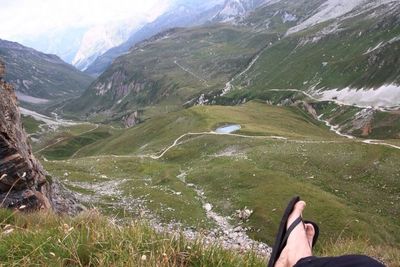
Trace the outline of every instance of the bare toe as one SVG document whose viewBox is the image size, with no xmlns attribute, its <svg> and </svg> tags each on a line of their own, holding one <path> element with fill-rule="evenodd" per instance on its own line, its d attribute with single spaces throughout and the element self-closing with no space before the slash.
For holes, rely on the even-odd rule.
<svg viewBox="0 0 400 267">
<path fill-rule="evenodd" d="M 313 225 L 309 223 L 307 223 L 306 225 L 305 223 L 305 227 L 306 235 L 311 249 L 312 247 L 313 239 L 315 234 L 315 230 Z"/>
</svg>

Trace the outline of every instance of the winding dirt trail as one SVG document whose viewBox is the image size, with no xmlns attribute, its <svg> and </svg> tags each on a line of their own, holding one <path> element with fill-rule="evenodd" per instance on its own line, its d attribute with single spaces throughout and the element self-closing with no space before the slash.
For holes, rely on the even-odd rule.
<svg viewBox="0 0 400 267">
<path fill-rule="evenodd" d="M 160 159 L 171 149 L 182 144 L 184 142 L 178 142 L 187 136 L 200 136 L 209 135 L 226 136 L 230 136 L 243 138 L 256 139 L 277 140 L 294 143 L 309 144 L 317 144 L 340 143 L 347 143 L 350 141 L 324 140 L 301 140 L 289 139 L 285 137 L 277 136 L 252 136 L 240 134 L 228 133 L 219 133 L 211 131 L 211 132 L 188 133 L 182 135 L 177 138 L 173 143 L 173 144 L 162 150 L 162 152 L 158 155 L 143 155 L 139 157 L 149 157 L 153 159 Z"/>
<path fill-rule="evenodd" d="M 231 136 L 246 138 L 257 139 L 261 139 L 282 140 L 287 140 L 287 138 L 278 136 L 251 136 L 238 134 L 228 133 L 218 133 L 211 131 L 212 132 L 187 133 L 180 136 L 173 142 L 173 144 L 166 148 L 157 156 L 153 155 L 149 158 L 155 159 L 159 159 L 163 157 L 169 150 L 181 144 L 183 143 L 178 143 L 180 140 L 187 136 L 197 136 L 210 135 Z"/>
</svg>

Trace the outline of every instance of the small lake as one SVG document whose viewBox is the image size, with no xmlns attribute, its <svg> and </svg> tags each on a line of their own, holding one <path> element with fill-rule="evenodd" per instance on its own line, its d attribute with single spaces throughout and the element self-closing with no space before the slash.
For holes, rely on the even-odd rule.
<svg viewBox="0 0 400 267">
<path fill-rule="evenodd" d="M 230 133 L 232 133 L 236 131 L 241 129 L 241 126 L 236 124 L 237 125 L 228 125 L 221 127 L 218 128 L 214 131 L 217 133 L 225 134 Z"/>
</svg>

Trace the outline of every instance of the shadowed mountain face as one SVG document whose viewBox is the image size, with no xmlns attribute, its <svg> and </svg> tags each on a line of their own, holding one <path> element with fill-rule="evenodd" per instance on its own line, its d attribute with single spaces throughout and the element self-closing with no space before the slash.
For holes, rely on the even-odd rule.
<svg viewBox="0 0 400 267">
<path fill-rule="evenodd" d="M 53 99 L 65 99 L 79 94 L 87 88 L 92 80 L 90 76 L 81 72 L 70 65 L 64 62 L 57 56 L 42 53 L 14 42 L 5 41 L 0 39 L 0 59 L 7 63 L 6 80 L 13 84 L 17 92 L 32 97 L 52 100 Z"/>
</svg>

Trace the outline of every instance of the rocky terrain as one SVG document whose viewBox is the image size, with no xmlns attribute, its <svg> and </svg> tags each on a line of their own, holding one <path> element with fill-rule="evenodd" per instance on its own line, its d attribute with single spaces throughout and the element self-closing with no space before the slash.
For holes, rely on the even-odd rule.
<svg viewBox="0 0 400 267">
<path fill-rule="evenodd" d="M 53 209 L 57 211 L 71 212 L 75 209 L 74 205 L 75 203 L 74 199 L 63 199 L 68 193 L 62 193 L 62 186 L 53 181 L 44 170 L 41 164 L 37 161 L 32 152 L 32 149 L 28 141 L 27 135 L 21 123 L 21 118 L 16 97 L 13 86 L 4 81 L 5 71 L 5 65 L 0 61 L 0 152 L 1 156 L 0 163 L 0 206 L 3 207 L 24 210 L 37 210 L 42 209 L 49 210 Z"/>
</svg>

